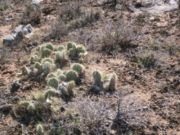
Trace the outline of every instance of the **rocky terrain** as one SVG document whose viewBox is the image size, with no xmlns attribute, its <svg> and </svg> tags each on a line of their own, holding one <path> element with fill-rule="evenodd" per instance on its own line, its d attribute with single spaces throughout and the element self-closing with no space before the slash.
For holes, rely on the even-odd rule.
<svg viewBox="0 0 180 135">
<path fill-rule="evenodd" d="M 180 135 L 180 0 L 71 0 L 0 0 L 0 135 L 107 135 Z"/>
</svg>

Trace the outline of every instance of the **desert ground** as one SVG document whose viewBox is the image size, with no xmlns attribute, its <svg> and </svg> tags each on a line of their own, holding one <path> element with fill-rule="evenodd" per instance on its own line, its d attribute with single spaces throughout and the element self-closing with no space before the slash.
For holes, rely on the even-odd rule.
<svg viewBox="0 0 180 135">
<path fill-rule="evenodd" d="M 0 135 L 180 135 L 180 0 L 174 0 L 78 0 L 0 0 Z"/>
</svg>

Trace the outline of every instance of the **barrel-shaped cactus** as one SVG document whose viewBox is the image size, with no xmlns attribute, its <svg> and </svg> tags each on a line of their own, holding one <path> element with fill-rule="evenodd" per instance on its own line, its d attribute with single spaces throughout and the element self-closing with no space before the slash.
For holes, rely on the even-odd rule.
<svg viewBox="0 0 180 135">
<path fill-rule="evenodd" d="M 74 49 L 76 48 L 76 43 L 72 42 L 68 42 L 67 45 L 67 50 Z"/>
<path fill-rule="evenodd" d="M 74 63 L 71 68 L 73 70 L 77 72 L 80 77 L 83 77 L 85 72 L 85 67 L 83 65 L 78 63 Z"/>
<path fill-rule="evenodd" d="M 109 83 L 109 91 L 112 91 L 116 90 L 117 80 L 117 75 L 114 73 L 113 73 L 110 78 Z"/>
<path fill-rule="evenodd" d="M 47 82 L 48 86 L 52 87 L 56 89 L 58 88 L 59 83 L 58 79 L 53 77 L 54 78 L 49 78 Z"/>
<path fill-rule="evenodd" d="M 30 63 L 32 64 L 39 61 L 40 59 L 38 55 L 32 55 L 30 58 Z"/>
<path fill-rule="evenodd" d="M 41 51 L 41 56 L 42 58 L 49 57 L 51 55 L 52 51 L 52 50 L 47 48 L 43 48 Z"/>
<path fill-rule="evenodd" d="M 60 74 L 58 77 L 58 79 L 60 82 L 65 81 L 66 81 L 66 76 L 64 74 Z"/>
<path fill-rule="evenodd" d="M 59 92 L 56 90 L 52 88 L 47 89 L 44 93 L 44 98 L 45 100 L 52 97 L 59 95 Z"/>
<path fill-rule="evenodd" d="M 47 46 L 45 47 L 53 51 L 54 49 L 53 44 L 49 43 L 48 43 L 44 46 Z"/>
<path fill-rule="evenodd" d="M 84 46 L 82 45 L 77 45 L 73 47 L 72 46 L 69 50 L 68 48 L 68 53 L 69 57 L 73 60 L 79 60 L 81 57 L 86 55 L 87 53 L 87 52 Z"/>
<path fill-rule="evenodd" d="M 75 82 L 73 81 L 69 81 L 71 82 L 64 82 L 60 83 L 60 84 L 58 88 L 58 89 L 60 92 L 62 97 L 65 98 L 71 98 L 74 94 L 73 90 L 75 86 Z"/>
<path fill-rule="evenodd" d="M 102 73 L 101 73 L 98 71 L 94 71 L 93 73 L 94 85 L 95 85 L 101 88 L 103 84 L 102 77 Z"/>
<path fill-rule="evenodd" d="M 78 73 L 77 72 L 73 70 L 70 70 L 66 72 L 66 80 L 69 81 L 73 81 L 77 82 L 79 78 Z"/>
<path fill-rule="evenodd" d="M 57 51 L 55 54 L 55 58 L 56 56 L 55 60 L 56 64 L 61 68 L 67 64 L 68 62 L 68 57 L 66 53 L 66 51 L 62 50 L 64 51 Z"/>
</svg>

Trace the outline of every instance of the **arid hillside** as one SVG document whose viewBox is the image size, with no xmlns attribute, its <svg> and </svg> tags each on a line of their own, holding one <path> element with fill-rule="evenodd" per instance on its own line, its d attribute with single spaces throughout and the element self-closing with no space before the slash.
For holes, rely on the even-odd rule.
<svg viewBox="0 0 180 135">
<path fill-rule="evenodd" d="M 0 0 L 0 135 L 180 135 L 180 0 L 69 0 Z"/>
</svg>

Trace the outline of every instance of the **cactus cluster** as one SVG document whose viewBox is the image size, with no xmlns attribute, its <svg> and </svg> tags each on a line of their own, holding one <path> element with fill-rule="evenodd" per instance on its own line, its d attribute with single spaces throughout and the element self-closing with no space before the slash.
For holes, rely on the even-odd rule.
<svg viewBox="0 0 180 135">
<path fill-rule="evenodd" d="M 69 81 L 71 82 L 64 82 L 60 83 L 60 84 L 58 88 L 58 89 L 60 92 L 62 97 L 65 98 L 69 98 L 73 97 L 74 93 L 73 90 L 75 86 L 75 85 L 74 81 Z"/>
<path fill-rule="evenodd" d="M 87 54 L 86 48 L 82 45 L 80 44 L 77 45 L 73 42 L 69 42 L 67 45 L 67 50 L 69 57 L 73 60 L 78 60 L 86 56 Z"/>
<path fill-rule="evenodd" d="M 39 114 L 51 113 L 49 112 L 51 112 L 50 107 L 51 106 L 49 106 L 45 103 L 31 100 L 29 101 L 22 101 L 17 104 L 13 109 L 13 112 L 15 117 L 20 120 L 23 119 L 21 120 L 25 119 L 30 120 L 30 117 L 34 119 L 34 121 L 38 121 L 42 119 L 43 117 L 44 116 Z"/>
<path fill-rule="evenodd" d="M 116 90 L 117 76 L 115 73 L 110 74 L 106 74 L 108 75 L 102 73 L 99 71 L 94 71 L 93 74 L 94 83 L 92 87 L 93 90 L 100 92 L 102 90 L 111 92 L 115 90 Z"/>
</svg>

